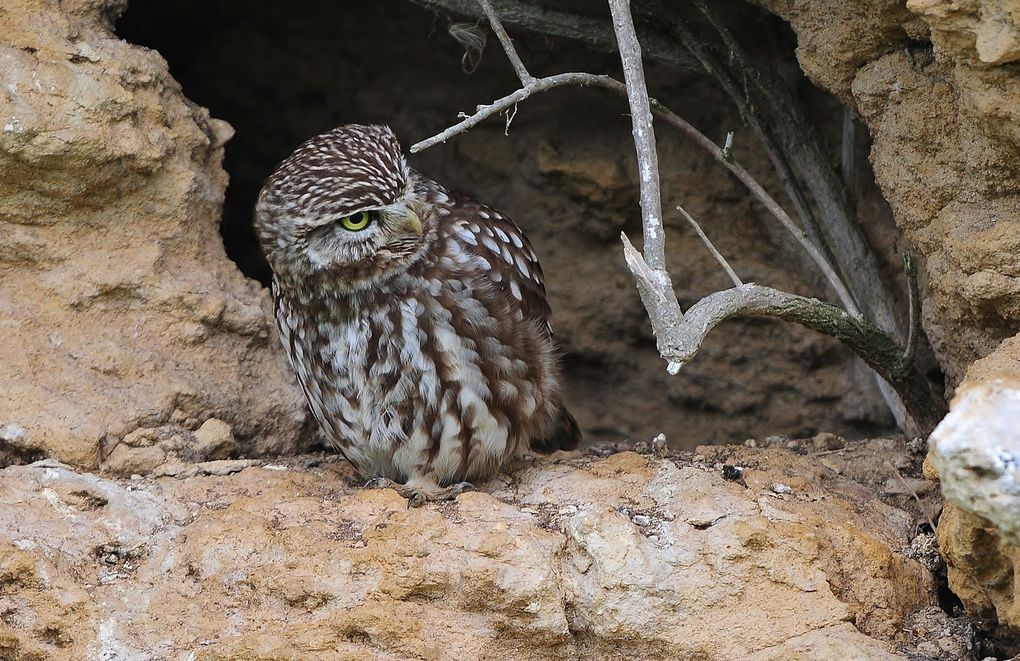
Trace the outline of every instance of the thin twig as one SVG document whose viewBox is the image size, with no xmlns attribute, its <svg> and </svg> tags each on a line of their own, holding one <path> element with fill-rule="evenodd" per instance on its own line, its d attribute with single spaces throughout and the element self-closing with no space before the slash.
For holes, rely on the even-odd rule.
<svg viewBox="0 0 1020 661">
<path fill-rule="evenodd" d="M 732 162 L 732 154 L 733 146 L 734 132 L 731 131 L 726 134 L 724 145 L 722 149 L 722 153 L 723 159 L 727 162 Z"/>
<path fill-rule="evenodd" d="M 488 0 L 477 0 L 485 13 L 491 27 L 502 45 L 505 52 L 523 86 L 527 87 L 534 79 L 528 71 L 518 54 L 512 41 L 506 32 L 498 16 Z"/>
<path fill-rule="evenodd" d="M 709 239 L 700 226 L 690 214 L 681 206 L 677 204 L 676 208 L 692 226 L 707 248 L 728 275 L 735 286 L 739 287 L 744 284 L 730 265 Z"/>
<path fill-rule="evenodd" d="M 558 87 L 569 86 L 597 86 L 613 89 L 618 92 L 626 93 L 623 84 L 608 76 L 585 73 L 564 73 L 547 77 L 535 79 L 529 84 L 487 105 L 478 106 L 477 111 L 438 134 L 415 144 L 410 147 L 410 153 L 418 153 L 436 145 L 445 142 L 451 138 L 465 132 L 486 119 L 496 115 L 526 99 L 533 94 L 547 91 Z"/>
<path fill-rule="evenodd" d="M 925 517 L 932 531 L 936 531 L 937 527 L 929 514 L 927 509 L 914 489 L 908 485 L 899 471 L 888 459 L 882 463 L 899 481 L 902 488 L 913 497 L 921 512 Z"/>
</svg>

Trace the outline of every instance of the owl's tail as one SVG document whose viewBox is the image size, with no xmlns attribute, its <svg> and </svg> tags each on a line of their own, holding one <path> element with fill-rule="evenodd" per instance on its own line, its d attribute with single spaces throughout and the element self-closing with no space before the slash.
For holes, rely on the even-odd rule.
<svg viewBox="0 0 1020 661">
<path fill-rule="evenodd" d="M 576 420 L 561 401 L 558 405 L 557 419 L 549 432 L 543 439 L 533 439 L 530 444 L 531 450 L 538 453 L 549 454 L 559 450 L 573 450 L 577 448 L 581 440 L 581 432 Z"/>
</svg>

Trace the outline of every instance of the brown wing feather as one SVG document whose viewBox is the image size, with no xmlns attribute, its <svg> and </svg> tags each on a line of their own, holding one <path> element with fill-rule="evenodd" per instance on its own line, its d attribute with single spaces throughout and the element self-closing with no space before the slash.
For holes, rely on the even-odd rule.
<svg viewBox="0 0 1020 661">
<path fill-rule="evenodd" d="M 537 257 L 527 237 L 514 222 L 497 211 L 468 198 L 454 195 L 443 189 L 436 189 L 433 200 L 446 206 L 441 221 L 442 230 L 458 238 L 460 244 L 486 271 L 490 280 L 505 296 L 512 309 L 519 309 L 524 317 L 538 321 L 551 338 L 552 330 L 549 320 L 551 310 L 547 299 L 543 273 Z M 562 402 L 558 402 L 554 423 L 543 438 L 530 440 L 530 449 L 542 453 L 577 449 L 581 440 L 581 433 L 577 423 Z"/>
<path fill-rule="evenodd" d="M 552 334 L 549 318 L 551 310 L 547 300 L 543 274 L 539 261 L 529 240 L 517 224 L 494 209 L 467 198 L 457 197 L 451 199 L 451 213 L 444 218 L 448 230 L 460 238 L 465 249 L 488 264 L 488 276 L 495 286 L 502 291 L 514 305 L 519 306 L 524 316 L 540 322 Z"/>
</svg>

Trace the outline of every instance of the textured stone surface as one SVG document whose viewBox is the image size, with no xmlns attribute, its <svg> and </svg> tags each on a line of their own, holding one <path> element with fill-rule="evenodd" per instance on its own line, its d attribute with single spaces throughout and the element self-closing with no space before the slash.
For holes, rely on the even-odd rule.
<svg viewBox="0 0 1020 661">
<path fill-rule="evenodd" d="M 600 658 L 804 659 L 815 658 L 903 658 L 903 619 L 935 602 L 929 571 L 903 554 L 914 531 L 915 516 L 878 500 L 881 491 L 785 449 L 703 448 L 692 462 L 630 454 L 536 464 L 449 502 L 410 510 L 392 490 L 360 491 L 347 464 L 311 461 L 247 468 L 233 474 L 115 481 L 45 462 L 0 470 L 0 654 L 20 658 L 127 658 L 148 655 L 171 659 L 200 658 L 489 658 L 493 659 Z M 903 447 L 879 445 L 829 451 L 829 457 L 894 457 Z M 724 480 L 720 461 L 744 467 L 740 481 Z"/>
<path fill-rule="evenodd" d="M 1020 59 L 1020 2 L 1014 0 L 908 0 L 907 7 L 924 18 L 931 25 L 933 38 L 939 45 L 965 57 L 976 53 L 981 62 L 991 64 L 1004 64 Z"/>
<path fill-rule="evenodd" d="M 291 452 L 300 447 L 305 405 L 277 349 L 267 292 L 241 276 L 224 253 L 217 226 L 227 175 L 219 165 L 232 129 L 185 99 L 158 53 L 115 39 L 110 22 L 123 8 L 123 2 L 21 0 L 5 2 L 0 13 L 0 79 L 0 242 L 0 426 L 20 430 L 0 454 L 30 457 L 45 453 L 79 466 L 94 467 L 111 457 L 142 471 L 158 460 L 155 449 L 130 449 L 122 460 L 113 455 L 115 445 L 132 430 L 170 425 L 191 431 L 213 416 L 227 421 L 247 453 Z"/>
<path fill-rule="evenodd" d="M 904 232 L 925 257 L 929 295 L 925 305 L 926 328 L 951 382 L 958 382 L 968 364 L 994 350 L 1001 340 L 1016 333 L 1020 318 L 1020 266 L 1016 261 L 1020 231 L 1020 171 L 1015 154 L 1020 144 L 1015 115 L 1020 112 L 1020 81 L 1010 71 L 990 72 L 952 63 L 942 55 L 933 60 L 899 50 L 863 67 L 854 84 L 854 95 L 876 141 L 871 156 L 877 177 Z"/>
<path fill-rule="evenodd" d="M 1020 381 L 993 380 L 969 387 L 965 383 L 956 398 L 951 411 L 930 436 L 931 458 L 940 478 L 943 492 L 947 499 L 995 524 L 1004 538 L 1014 544 L 1020 543 Z"/>
<path fill-rule="evenodd" d="M 1019 623 L 1012 580 L 1016 561 L 1016 470 L 1013 462 L 1020 452 L 1013 394 L 1020 379 L 1020 159 L 1020 69 L 1016 63 L 1018 3 L 1010 0 L 912 0 L 905 4 L 867 0 L 843 3 L 835 11 L 829 3 L 777 0 L 760 3 L 789 20 L 798 34 L 798 58 L 810 77 L 856 108 L 869 127 L 873 140 L 871 156 L 876 178 L 905 237 L 921 255 L 925 280 L 924 325 L 951 389 L 965 381 L 948 420 L 937 431 L 928 474 L 942 471 L 949 504 L 939 526 L 939 540 L 949 566 L 950 584 L 972 611 L 994 615 L 1015 626 Z M 829 21 L 832 12 L 855 17 L 845 21 Z"/>
<path fill-rule="evenodd" d="M 753 0 L 758 4 L 788 21 L 797 34 L 797 58 L 802 68 L 811 80 L 849 104 L 853 104 L 850 88 L 859 68 L 884 53 L 900 46 L 908 39 L 926 36 L 927 29 L 923 22 L 912 14 L 901 0 Z"/>
<path fill-rule="evenodd" d="M 938 532 L 939 546 L 947 565 L 950 589 L 962 600 L 969 612 L 979 616 L 994 618 L 1003 624 L 1020 628 L 1020 598 L 1015 581 L 1017 570 L 1020 566 L 1020 545 L 1007 543 L 997 525 L 951 502 L 947 502 L 939 521 Z"/>
<path fill-rule="evenodd" d="M 998 350 L 971 366 L 946 418 L 932 434 L 929 458 L 938 472 L 948 504 L 939 521 L 939 543 L 947 564 L 950 587 L 972 612 L 993 617 L 1013 627 L 1020 627 L 1020 601 L 1015 578 L 1020 562 L 1020 452 L 1020 335 L 1004 342 Z"/>
</svg>

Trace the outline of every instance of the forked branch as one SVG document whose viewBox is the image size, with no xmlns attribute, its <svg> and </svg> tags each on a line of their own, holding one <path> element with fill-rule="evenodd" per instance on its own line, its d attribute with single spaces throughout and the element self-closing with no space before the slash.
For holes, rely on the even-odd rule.
<svg viewBox="0 0 1020 661">
<path fill-rule="evenodd" d="M 705 296 L 687 310 L 679 324 L 656 323 L 656 317 L 651 315 L 659 349 L 673 373 L 692 360 L 710 331 L 727 319 L 750 316 L 764 316 L 793 322 L 839 340 L 858 355 L 900 395 L 906 409 L 920 429 L 929 431 L 936 426 L 945 413 L 944 403 L 934 394 L 927 379 L 888 334 L 870 322 L 854 318 L 838 307 L 828 303 L 752 283 L 745 284 Z M 641 255 L 624 236 L 625 257 L 632 271 L 641 271 Z"/>
</svg>

